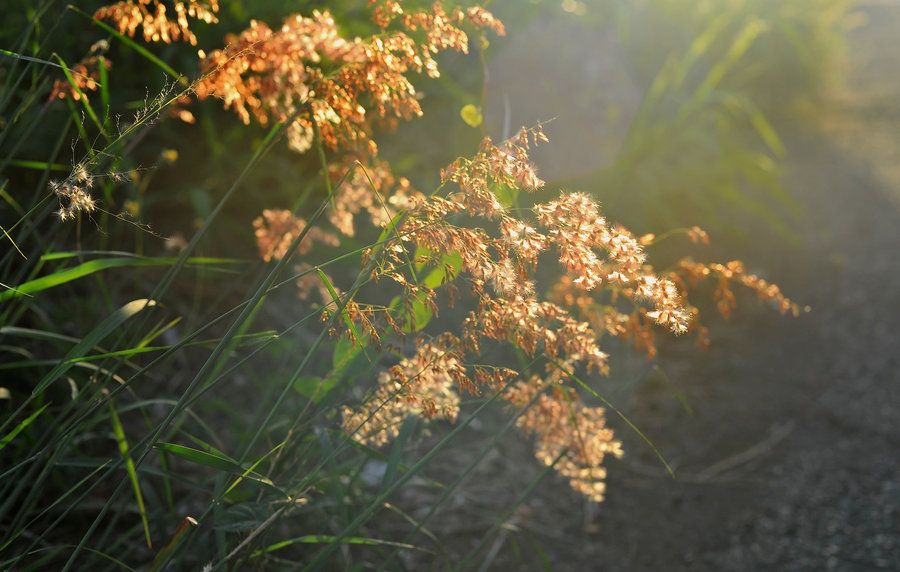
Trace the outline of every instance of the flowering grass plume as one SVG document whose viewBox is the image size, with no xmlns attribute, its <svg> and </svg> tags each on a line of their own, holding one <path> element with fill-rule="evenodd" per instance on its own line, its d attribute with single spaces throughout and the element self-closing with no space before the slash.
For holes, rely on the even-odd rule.
<svg viewBox="0 0 900 572">
<path fill-rule="evenodd" d="M 440 2 L 435 2 L 430 11 L 408 12 L 398 1 L 380 2 L 374 11 L 374 21 L 382 31 L 365 39 L 343 37 L 329 11 L 313 11 L 311 16 L 293 15 L 286 18 L 280 28 L 273 29 L 263 22 L 253 21 L 247 30 L 227 38 L 227 47 L 207 54 L 201 52 L 204 77 L 195 87 L 198 98 L 218 97 L 247 124 L 252 118 L 264 125 L 297 116 L 288 128 L 289 146 L 300 153 L 309 150 L 313 139 L 313 123 L 326 146 L 332 149 L 358 149 L 374 155 L 377 149 L 371 138 L 373 118 L 390 124 L 400 118 L 408 119 L 422 114 L 416 90 L 407 76 L 411 71 L 437 77 L 439 73 L 433 55 L 445 49 L 468 52 L 468 36 L 460 26 L 465 22 L 477 29 L 489 28 L 503 34 L 502 25 L 483 9 L 445 11 Z"/>
<path fill-rule="evenodd" d="M 63 222 L 74 219 L 77 214 L 81 213 L 90 214 L 97 210 L 97 203 L 90 193 L 94 178 L 83 165 L 77 165 L 68 179 L 61 181 L 51 181 L 49 185 L 57 197 L 60 203 L 60 207 L 55 213 L 59 220 Z"/>
<path fill-rule="evenodd" d="M 190 28 L 190 19 L 200 20 L 206 23 L 218 22 L 215 14 L 219 11 L 218 0 L 197 1 L 199 0 L 174 1 L 171 12 L 162 0 L 124 0 L 113 4 L 102 7 L 95 12 L 94 17 L 99 20 L 108 20 L 124 35 L 133 37 L 140 27 L 145 41 L 171 43 L 177 41 L 185 41 L 193 45 L 197 45 L 197 38 Z"/>
<path fill-rule="evenodd" d="M 524 129 L 500 145 L 486 138 L 474 158 L 457 160 L 441 174 L 448 192 L 415 200 L 381 252 L 370 252 L 366 261 L 375 260 L 373 278 L 389 278 L 402 288 L 404 302 L 384 317 L 400 337 L 410 331 L 409 308 L 426 306 L 437 313 L 436 289 L 446 287 L 451 301 L 459 294 L 455 283 L 464 280 L 476 302 L 457 334 L 442 333 L 439 344 L 422 335 L 418 353 L 379 378 L 378 389 L 358 408 L 344 407 L 343 430 L 359 441 L 377 445 L 396 435 L 400 423 L 408 415 L 454 419 L 458 405 L 450 393 L 495 390 L 519 376 L 501 397 L 523 410 L 517 425 L 535 439 L 535 456 L 568 478 L 573 488 L 596 502 L 602 500 L 605 490 L 603 460 L 606 455 L 622 456 L 622 447 L 606 424 L 603 409 L 585 404 L 571 382 L 570 373 L 581 367 L 602 375 L 608 373 L 608 356 L 599 345 L 603 333 L 631 340 L 651 357 L 656 353 L 652 330 L 661 328 L 677 335 L 697 328 L 697 310 L 686 302 L 686 282 L 712 274 L 753 287 L 762 297 L 781 301 L 782 309 L 792 307 L 775 287 L 745 274 L 740 265 L 701 265 L 684 261 L 668 275 L 658 274 L 648 262 L 644 246 L 652 237 L 636 238 L 623 227 L 608 222 L 590 196 L 566 191 L 553 201 L 535 204 L 526 217 L 506 199 L 510 190 L 539 190 L 543 184 L 528 159 L 528 149 L 546 139 L 540 129 Z M 547 373 L 539 375 L 481 363 L 485 343 L 512 343 L 529 356 L 546 359 Z M 544 297 L 538 293 L 534 276 L 544 253 L 555 253 L 563 274 Z M 688 232 L 693 239 L 705 240 L 706 234 L 696 227 Z"/>
</svg>

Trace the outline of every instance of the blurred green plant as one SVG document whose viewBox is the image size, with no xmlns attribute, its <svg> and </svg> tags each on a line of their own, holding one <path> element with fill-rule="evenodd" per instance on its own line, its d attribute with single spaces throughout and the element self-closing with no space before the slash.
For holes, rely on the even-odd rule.
<svg viewBox="0 0 900 572">
<path fill-rule="evenodd" d="M 781 163 L 787 153 L 773 123 L 789 127 L 800 115 L 812 118 L 811 110 L 837 86 L 842 63 L 844 26 L 855 3 L 851 0 L 804 0 L 796 2 L 741 0 L 729 2 L 688 2 L 680 0 L 645 0 L 620 3 L 605 15 L 616 22 L 617 33 L 646 92 L 613 167 L 601 175 L 602 196 L 613 208 L 650 214 L 651 226 L 675 226 L 699 221 L 718 230 L 733 231 L 743 226 L 736 213 L 751 213 L 790 241 L 799 239 L 791 229 L 793 217 L 802 216 L 781 183 Z"/>
<path fill-rule="evenodd" d="M 690 2 L 683 0 L 640 0 L 621 3 L 616 15 L 619 35 L 632 57 L 639 79 L 648 86 L 672 54 L 683 54 L 690 50 L 699 64 L 693 75 L 693 83 L 705 81 L 704 74 L 718 75 L 723 90 L 742 93 L 766 115 L 782 118 L 814 103 L 832 90 L 840 79 L 845 45 L 844 32 L 856 0 L 798 0 L 787 2 L 772 0 L 736 0 L 724 2 Z M 738 67 L 732 60 L 738 47 L 741 52 Z M 696 41 L 703 37 L 704 49 L 696 51 Z"/>
</svg>

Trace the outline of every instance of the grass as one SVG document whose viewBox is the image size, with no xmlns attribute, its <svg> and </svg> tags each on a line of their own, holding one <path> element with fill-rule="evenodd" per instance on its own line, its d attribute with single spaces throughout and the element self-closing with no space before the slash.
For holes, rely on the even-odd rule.
<svg viewBox="0 0 900 572">
<path fill-rule="evenodd" d="M 398 21 L 370 23 L 348 7 L 334 9 L 372 50 L 364 59 L 329 35 L 306 54 L 307 66 L 289 70 L 307 79 L 272 93 L 227 82 L 223 71 L 252 57 L 260 77 L 299 58 L 267 61 L 292 45 L 272 21 L 271 35 L 231 37 L 232 51 L 213 51 L 225 30 L 245 30 L 248 6 L 223 2 L 218 23 L 188 22 L 207 54 L 200 62 L 190 44 L 149 42 L 89 10 L 47 0 L 16 12 L 1 28 L 0 238 L 6 245 L 0 263 L 0 569 L 396 569 L 408 560 L 453 568 L 490 567 L 506 542 L 519 542 L 510 524 L 536 488 L 566 481 L 589 502 L 603 499 L 604 456 L 623 454 L 607 422 L 639 434 L 665 465 L 664 455 L 598 390 L 597 379 L 608 367 L 601 343 L 615 336 L 653 357 L 658 335 L 670 330 L 706 337 L 699 310 L 689 299 L 695 281 L 713 280 L 718 308 L 726 314 L 737 300 L 730 285 L 743 285 L 787 311 L 797 306 L 739 265 L 684 261 L 656 271 L 642 262 L 661 243 L 696 252 L 705 234 L 673 217 L 674 231 L 638 237 L 602 220 L 592 197 L 543 188 L 526 155 L 543 138 L 538 125 L 510 139 L 463 150 L 442 143 L 425 120 L 421 137 L 455 160 L 442 174 L 423 177 L 429 192 L 416 192 L 390 165 L 420 165 L 417 138 L 406 150 L 394 143 L 375 154 L 366 142 L 419 112 L 414 58 L 400 48 L 378 52 L 376 40 L 410 38 L 427 64 L 423 28 L 441 29 L 424 11 L 415 29 Z M 703 188 L 780 224 L 766 203 L 748 199 L 743 186 L 752 182 L 781 197 L 774 166 L 783 152 L 776 130 L 750 92 L 724 87 L 764 31 L 749 23 L 730 36 L 733 13 L 710 15 L 701 34 L 655 73 L 617 162 L 604 178 L 610 189 L 635 179 L 667 182 L 642 188 L 643 212 L 667 215 L 672 185 L 694 185 L 686 173 L 710 156 L 677 151 L 697 142 L 720 142 Z M 532 437 L 541 469 L 463 552 L 428 530 L 435 517 L 514 425 Z M 450 129 L 478 133 L 482 118 L 464 81 L 431 78 L 430 88 L 453 110 L 434 110 L 435 117 L 454 117 Z M 501 31 L 487 13 L 475 11 L 443 30 L 457 49 L 480 50 Z M 409 511 L 397 494 L 412 483 L 425 487 L 434 503 L 425 511 Z M 512 412 L 472 451 L 465 432 L 505 411 Z M 436 475 L 427 469 L 442 454 L 466 459 L 453 475 Z M 483 54 L 448 54 L 433 65 L 480 65 Z M 306 19 L 305 34 L 342 31 L 323 20 Z M 295 106 L 285 94 L 298 97 L 309 84 L 318 93 Z M 144 16 L 141 31 L 160 23 Z M 248 124 L 233 116 L 243 104 Z M 719 206 L 701 214 L 715 222 Z M 538 542 L 531 548 L 550 567 Z M 233 97 L 229 110 L 214 98 Z"/>
</svg>

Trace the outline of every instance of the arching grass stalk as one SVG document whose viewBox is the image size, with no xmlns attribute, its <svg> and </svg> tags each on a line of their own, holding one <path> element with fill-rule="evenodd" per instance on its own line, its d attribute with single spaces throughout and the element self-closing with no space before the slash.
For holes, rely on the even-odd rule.
<svg viewBox="0 0 900 572">
<path fill-rule="evenodd" d="M 143 450 L 135 456 L 135 465 L 139 466 L 150 452 L 153 445 L 168 428 L 171 423 L 181 412 L 184 404 L 204 381 L 208 373 L 218 366 L 218 362 L 228 346 L 263 299 L 268 288 L 287 263 L 288 257 L 275 264 L 272 270 L 256 291 L 252 299 L 247 303 L 183 393 L 177 403 L 151 434 Z M 153 291 L 152 297 L 159 297 L 164 293 L 186 262 L 188 257 L 223 206 L 235 191 L 246 175 L 272 143 L 285 130 L 286 124 L 282 123 L 275 126 L 232 186 L 221 199 L 204 224 L 198 231 L 178 258 Z M 126 481 L 122 481 L 107 501 L 67 561 L 63 571 L 69 570 L 74 563 L 78 554 L 113 503 L 114 499 L 122 489 Z M 311 219 L 311 224 L 295 238 L 292 245 L 295 250 L 305 237 L 315 220 L 323 214 L 328 203 L 324 201 Z"/>
</svg>

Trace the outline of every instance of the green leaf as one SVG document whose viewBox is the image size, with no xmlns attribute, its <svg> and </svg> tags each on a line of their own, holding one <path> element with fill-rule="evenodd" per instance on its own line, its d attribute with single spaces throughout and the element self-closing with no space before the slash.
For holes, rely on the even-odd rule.
<svg viewBox="0 0 900 572">
<path fill-rule="evenodd" d="M 515 208 L 517 205 L 517 201 L 519 194 L 519 189 L 508 185 L 502 184 L 503 185 L 498 185 L 492 188 L 493 193 L 499 202 L 506 208 Z"/>
<path fill-rule="evenodd" d="M 430 305 L 424 303 L 417 298 L 413 298 L 411 303 L 404 303 L 404 297 L 397 296 L 392 299 L 389 307 L 392 314 L 401 325 L 403 331 L 409 333 L 414 333 L 423 329 L 433 317 L 433 313 Z"/>
<path fill-rule="evenodd" d="M 450 282 L 458 275 L 462 268 L 463 261 L 459 251 L 453 251 L 443 256 L 441 260 L 440 267 L 434 269 L 425 276 L 419 283 L 423 286 L 433 289 Z"/>
<path fill-rule="evenodd" d="M 482 123 L 483 117 L 479 108 L 472 104 L 467 104 L 460 110 L 460 115 L 464 122 L 471 127 L 475 128 L 480 126 Z"/>
<path fill-rule="evenodd" d="M 231 474 L 238 474 L 245 478 L 277 489 L 270 479 L 256 473 L 252 473 L 235 460 L 210 446 L 208 452 L 172 443 L 161 442 L 156 444 L 156 448 L 170 453 L 189 461 Z"/>
<path fill-rule="evenodd" d="M 409 315 L 411 319 L 407 331 L 414 333 L 423 329 L 430 321 L 433 316 L 433 312 L 431 306 L 422 302 L 419 298 L 414 298 L 409 311 Z"/>
<path fill-rule="evenodd" d="M 337 342 L 333 355 L 333 368 L 332 372 L 337 378 L 347 371 L 357 358 L 363 352 L 363 345 L 343 336 Z M 368 344 L 368 334 L 362 338 L 362 343 Z"/>
<path fill-rule="evenodd" d="M 384 228 L 380 235 L 378 240 L 376 244 L 380 244 L 384 242 L 389 239 L 394 232 L 398 223 L 400 222 L 402 218 L 406 216 L 406 211 L 402 211 L 397 213 Z"/>
</svg>

